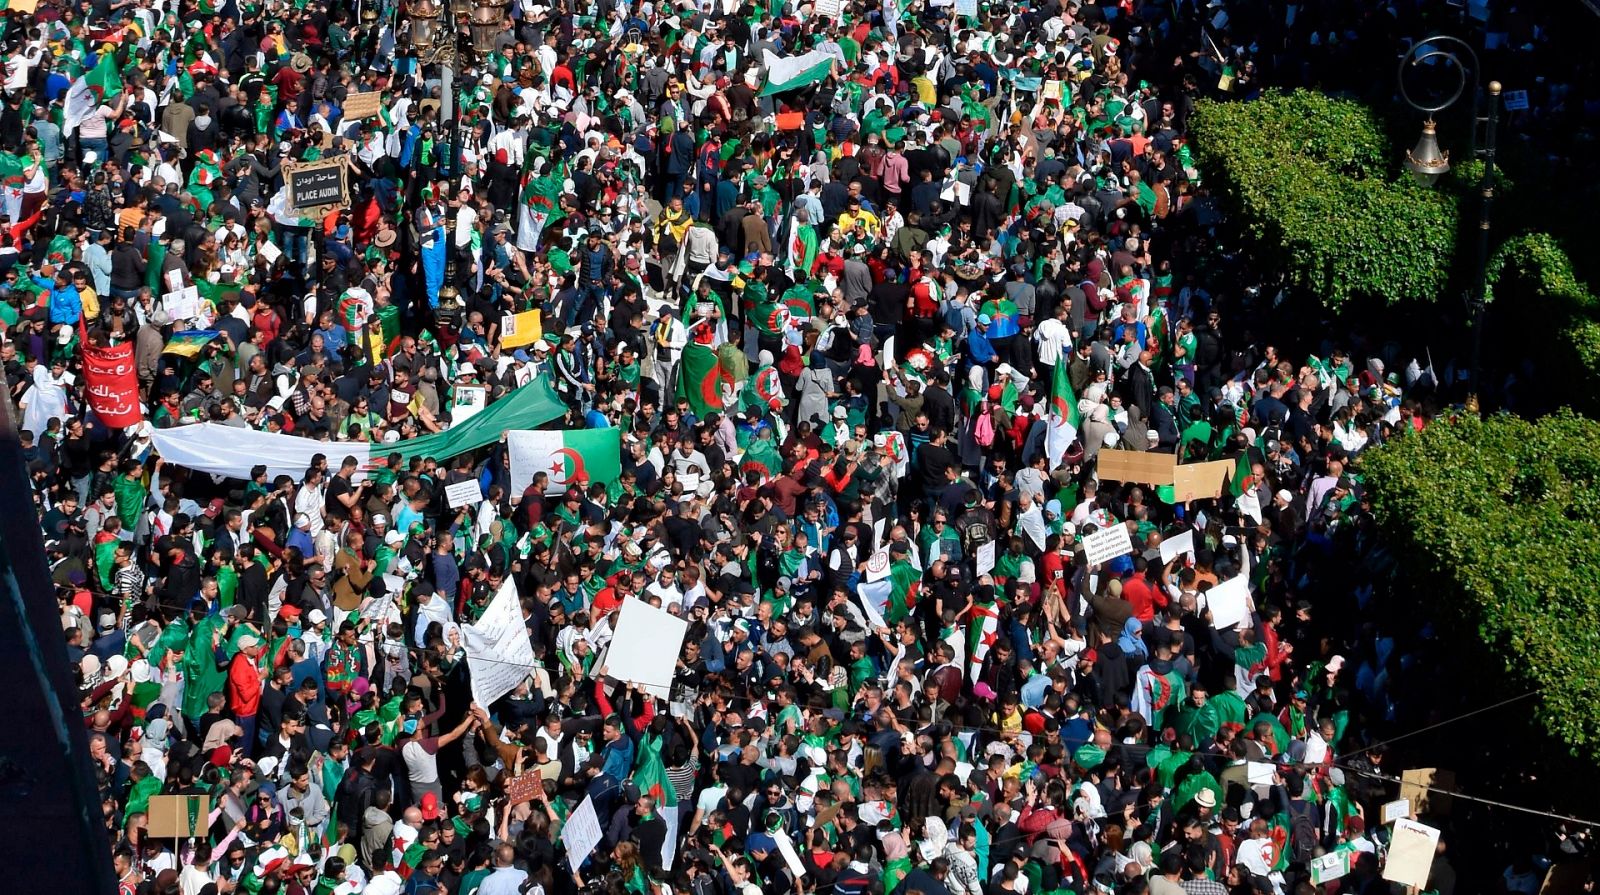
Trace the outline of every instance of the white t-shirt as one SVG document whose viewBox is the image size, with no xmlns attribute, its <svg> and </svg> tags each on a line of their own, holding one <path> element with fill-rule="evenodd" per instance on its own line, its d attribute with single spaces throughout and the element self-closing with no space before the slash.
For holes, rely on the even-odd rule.
<svg viewBox="0 0 1600 895">
<path fill-rule="evenodd" d="M 436 754 L 430 752 L 416 739 L 405 744 L 401 751 L 408 768 L 408 777 L 414 787 L 432 788 L 438 784 L 439 778 Z"/>
</svg>

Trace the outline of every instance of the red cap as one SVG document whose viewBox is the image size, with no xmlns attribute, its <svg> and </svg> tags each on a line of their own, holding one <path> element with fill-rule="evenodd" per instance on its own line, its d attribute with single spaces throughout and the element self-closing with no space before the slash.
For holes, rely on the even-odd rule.
<svg viewBox="0 0 1600 895">
<path fill-rule="evenodd" d="M 302 613 L 300 608 L 292 604 L 284 603 L 280 608 L 278 615 L 286 619 L 292 620 L 299 618 Z"/>
<path fill-rule="evenodd" d="M 1097 657 L 1097 652 L 1093 649 L 1086 649 L 1080 656 L 1080 661 L 1090 663 L 1096 662 Z"/>
<path fill-rule="evenodd" d="M 422 798 L 419 804 L 419 810 L 423 818 L 428 821 L 439 819 L 440 813 L 437 794 L 428 791 Z"/>
</svg>

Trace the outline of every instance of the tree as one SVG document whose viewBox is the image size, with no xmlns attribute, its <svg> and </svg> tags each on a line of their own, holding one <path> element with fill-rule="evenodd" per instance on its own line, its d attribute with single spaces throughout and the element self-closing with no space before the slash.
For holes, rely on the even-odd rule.
<svg viewBox="0 0 1600 895">
<path fill-rule="evenodd" d="M 1600 486 L 1600 423 L 1563 411 L 1535 422 L 1503 414 L 1481 420 L 1470 416 L 1432 424 L 1420 433 L 1408 433 L 1360 458 L 1373 514 L 1414 585 L 1409 591 L 1444 622 L 1474 630 L 1511 685 L 1539 691 L 1538 720 L 1575 752 L 1600 743 Z"/>
<path fill-rule="evenodd" d="M 1311 293 L 1331 308 L 1353 297 L 1372 296 L 1395 302 L 1406 299 L 1432 300 L 1445 293 L 1457 242 L 1458 196 L 1450 189 L 1431 190 L 1391 175 L 1394 156 L 1380 120 L 1362 104 L 1306 91 L 1285 94 L 1269 92 L 1250 102 L 1201 102 L 1191 124 L 1194 155 L 1209 185 L 1244 232 L 1257 257 L 1284 275 L 1290 285 Z"/>
</svg>

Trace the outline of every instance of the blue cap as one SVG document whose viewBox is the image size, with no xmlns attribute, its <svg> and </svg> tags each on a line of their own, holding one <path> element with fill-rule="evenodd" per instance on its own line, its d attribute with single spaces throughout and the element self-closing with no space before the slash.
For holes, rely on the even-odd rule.
<svg viewBox="0 0 1600 895">
<path fill-rule="evenodd" d="M 530 358 L 526 350 L 522 349 L 517 349 L 513 354 L 514 360 L 520 362 L 529 362 Z"/>
<path fill-rule="evenodd" d="M 989 325 L 993 322 L 991 316 L 987 314 L 980 314 L 977 318 L 977 323 L 980 325 Z"/>
</svg>

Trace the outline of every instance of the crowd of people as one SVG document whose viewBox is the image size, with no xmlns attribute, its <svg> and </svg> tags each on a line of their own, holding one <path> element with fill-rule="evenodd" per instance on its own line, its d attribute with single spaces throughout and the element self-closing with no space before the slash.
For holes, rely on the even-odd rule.
<svg viewBox="0 0 1600 895">
<path fill-rule="evenodd" d="M 1296 357 L 1265 343 L 1225 280 L 1215 207 L 1191 155 L 1186 125 L 1202 97 L 1245 101 L 1294 44 L 1317 66 L 1340 58 L 1331 3 L 1281 8 L 1250 2 L 512 3 L 497 26 L 436 5 L 121 1 L 7 13 L 0 346 L 30 468 L 119 887 L 123 895 L 482 893 L 957 895 L 1381 892 L 1390 832 L 1379 809 L 1397 793 L 1373 727 L 1385 718 L 1395 645 L 1363 627 L 1373 537 L 1357 463 L 1364 449 L 1426 426 L 1438 409 L 1392 349 L 1332 344 Z M 455 455 L 383 459 L 408 440 L 457 425 L 468 392 L 495 403 L 546 386 L 564 402 L 550 429 L 618 428 L 621 472 L 613 481 L 541 473 L 514 489 L 505 440 Z M 320 452 L 300 475 L 199 473 L 162 457 L 157 434 L 202 424 L 314 439 Z M 670 692 L 611 677 L 604 656 L 618 612 L 636 599 L 688 620 Z M 464 631 L 510 582 L 536 659 L 509 696 L 475 703 Z M 1168 483 L 1101 476 L 1110 451 L 1233 464 L 1217 491 L 1179 500 Z M 140 422 L 108 426 L 83 368 L 85 352 L 132 345 Z M 308 216 L 287 175 L 338 158 L 349 172 L 343 201 Z M 152 799 L 177 795 L 197 806 L 176 840 L 151 834 Z M 592 808 L 601 839 L 589 854 L 570 854 L 567 821 Z M 1091 564 L 1083 542 L 1120 525 L 1131 548 Z M 1426 890 L 1454 891 L 1447 827 Z M 460 32 L 450 78 L 423 36 L 432 13 L 436 41 Z M 482 502 L 452 507 L 445 488 L 475 479 Z M 1244 583 L 1242 616 L 1207 594 Z M 1314 884 L 1312 861 L 1328 854 L 1343 872 Z"/>
</svg>

